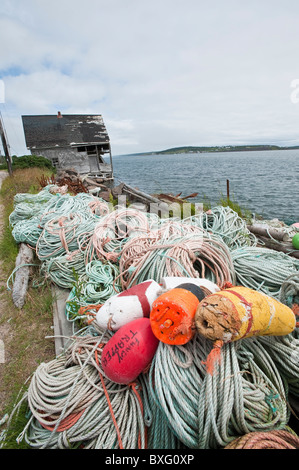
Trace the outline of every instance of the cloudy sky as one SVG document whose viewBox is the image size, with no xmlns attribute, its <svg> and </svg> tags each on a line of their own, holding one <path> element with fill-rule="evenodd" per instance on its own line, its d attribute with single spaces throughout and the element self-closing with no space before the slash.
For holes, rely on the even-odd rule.
<svg viewBox="0 0 299 470">
<path fill-rule="evenodd" d="M 0 106 L 12 154 L 21 155 L 27 153 L 21 119 L 22 114 L 56 114 L 58 110 L 65 114 L 102 114 L 109 134 L 114 155 L 149 151 L 187 145 L 217 145 L 271 143 L 281 145 L 294 145 L 299 143 L 299 0 L 209 0 L 83 0 L 0 0 L 0 78 L 6 92 Z"/>
</svg>

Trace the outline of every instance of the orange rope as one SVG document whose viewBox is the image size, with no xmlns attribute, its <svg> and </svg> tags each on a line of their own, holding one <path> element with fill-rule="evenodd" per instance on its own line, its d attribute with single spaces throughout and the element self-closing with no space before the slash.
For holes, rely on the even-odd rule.
<svg viewBox="0 0 299 470">
<path fill-rule="evenodd" d="M 295 316 L 298 317 L 299 317 L 299 304 L 294 303 L 291 308 L 294 313 Z M 296 324 L 296 328 L 298 328 L 299 326 L 299 321 L 297 321 Z"/>
<path fill-rule="evenodd" d="M 213 375 L 215 366 L 218 362 L 219 365 L 221 361 L 221 349 L 223 345 L 224 344 L 222 340 L 216 340 L 213 345 L 213 348 L 209 354 L 207 358 L 206 362 L 202 361 L 202 365 L 206 365 L 206 369 L 208 374 Z"/>
<path fill-rule="evenodd" d="M 60 425 L 57 427 L 56 432 L 62 432 L 67 430 L 71 428 L 77 422 L 84 412 L 86 410 L 83 410 L 77 413 L 72 413 L 61 421 Z M 44 425 L 46 424 L 40 422 L 43 428 L 48 429 L 46 430 L 52 431 L 55 429 L 55 425 Z M 51 418 L 49 418 L 50 422 Z"/>
<path fill-rule="evenodd" d="M 131 386 L 133 391 L 135 394 L 138 400 L 142 414 L 143 417 L 143 403 L 141 397 L 136 388 L 137 383 L 135 382 L 133 382 L 128 385 Z M 140 450 L 141 448 L 141 435 L 139 431 L 138 442 L 138 446 Z M 145 448 L 147 448 L 147 431 L 145 428 Z"/>
<path fill-rule="evenodd" d="M 120 433 L 116 420 L 113 410 L 111 402 L 109 396 L 108 392 L 105 385 L 104 379 L 101 373 L 99 371 L 99 373 L 104 391 L 108 404 L 111 415 L 117 434 L 119 445 L 120 449 L 123 449 L 123 446 Z M 99 365 L 98 352 L 96 349 L 95 354 L 95 358 L 98 365 Z"/>
<path fill-rule="evenodd" d="M 95 313 L 90 311 L 90 310 L 94 310 L 98 311 L 103 305 L 104 304 L 96 304 L 98 305 L 93 305 L 81 306 L 79 310 L 78 311 L 78 315 L 89 315 L 93 317 L 92 319 L 88 320 L 88 324 L 92 323 L 95 319 L 96 318 L 96 314 Z"/>
</svg>

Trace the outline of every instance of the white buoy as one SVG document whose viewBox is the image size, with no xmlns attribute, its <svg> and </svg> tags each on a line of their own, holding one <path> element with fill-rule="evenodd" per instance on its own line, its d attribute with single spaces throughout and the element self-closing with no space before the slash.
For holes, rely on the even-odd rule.
<svg viewBox="0 0 299 470">
<path fill-rule="evenodd" d="M 161 294 L 161 287 L 155 280 L 147 280 L 120 293 L 108 299 L 98 311 L 96 315 L 96 321 L 101 328 L 105 329 L 107 328 L 113 331 L 117 331 L 121 327 L 130 322 L 139 318 L 145 317 L 149 317 L 152 304 L 156 298 Z"/>
</svg>

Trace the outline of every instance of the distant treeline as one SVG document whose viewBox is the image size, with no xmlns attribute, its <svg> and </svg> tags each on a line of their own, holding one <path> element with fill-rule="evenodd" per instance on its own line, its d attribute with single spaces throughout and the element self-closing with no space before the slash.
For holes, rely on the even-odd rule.
<svg viewBox="0 0 299 470">
<path fill-rule="evenodd" d="M 242 145 L 238 146 L 219 146 L 207 147 L 199 146 L 201 147 L 193 146 L 180 147 L 172 148 L 156 152 L 151 152 L 154 154 L 161 154 L 184 153 L 219 152 L 228 152 L 253 151 L 278 150 L 299 149 L 299 146 L 289 147 L 282 147 L 274 145 Z"/>
<path fill-rule="evenodd" d="M 299 146 L 285 147 L 278 146 L 274 145 L 243 145 L 235 146 L 192 146 L 176 147 L 164 150 L 158 151 L 147 152 L 132 154 L 135 155 L 155 155 L 166 154 L 189 153 L 228 152 L 255 151 L 278 150 L 284 150 L 299 149 Z"/>
</svg>

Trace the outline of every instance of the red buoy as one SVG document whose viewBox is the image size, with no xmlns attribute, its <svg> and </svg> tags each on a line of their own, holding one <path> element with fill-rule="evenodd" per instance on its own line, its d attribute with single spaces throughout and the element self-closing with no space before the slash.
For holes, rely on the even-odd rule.
<svg viewBox="0 0 299 470">
<path fill-rule="evenodd" d="M 140 318 L 128 323 L 120 328 L 112 337 L 104 347 L 102 353 L 101 362 L 103 370 L 106 376 L 114 382 L 122 384 L 127 384 L 133 381 L 147 368 L 155 354 L 159 341 L 152 332 L 151 326 L 149 318 Z"/>
</svg>

